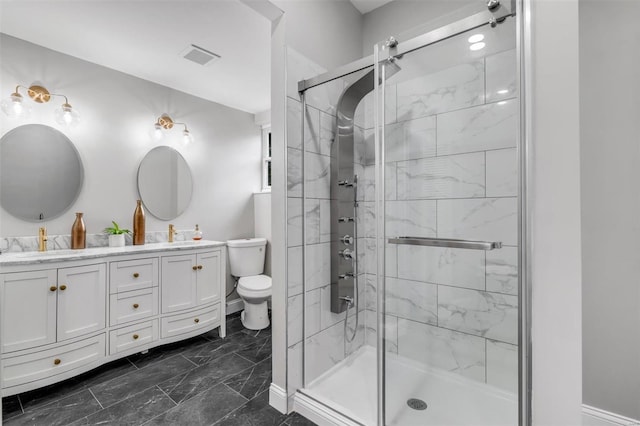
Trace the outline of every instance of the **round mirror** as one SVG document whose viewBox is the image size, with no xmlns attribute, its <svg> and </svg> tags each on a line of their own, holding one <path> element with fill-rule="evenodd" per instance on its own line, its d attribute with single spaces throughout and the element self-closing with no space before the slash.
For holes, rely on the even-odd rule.
<svg viewBox="0 0 640 426">
<path fill-rule="evenodd" d="M 52 219 L 61 215 L 75 202 L 81 190 L 83 178 L 83 166 L 79 155 L 72 142 L 61 132 L 48 126 L 36 124 L 19 126 L 5 134 L 0 141 L 0 203 L 5 210 L 15 217 L 32 222 Z"/>
<path fill-rule="evenodd" d="M 170 220 L 182 214 L 190 203 L 192 192 L 192 176 L 188 165 L 179 152 L 167 146 L 159 146 L 148 152 L 141 162 L 138 171 L 138 189 L 140 196 L 148 212 L 159 219 Z"/>
</svg>

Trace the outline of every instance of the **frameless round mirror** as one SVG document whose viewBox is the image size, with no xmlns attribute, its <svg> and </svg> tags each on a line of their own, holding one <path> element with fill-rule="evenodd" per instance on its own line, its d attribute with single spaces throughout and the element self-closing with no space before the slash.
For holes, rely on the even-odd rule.
<svg viewBox="0 0 640 426">
<path fill-rule="evenodd" d="M 188 165 L 179 152 L 167 146 L 159 146 L 148 152 L 141 162 L 138 171 L 138 190 L 143 203 L 150 214 L 160 219 L 171 220 L 182 214 L 190 203 L 192 192 L 192 176 Z"/>
<path fill-rule="evenodd" d="M 75 202 L 81 190 L 83 179 L 83 166 L 79 154 L 71 141 L 61 132 L 48 126 L 37 124 L 19 126 L 5 134 L 0 141 L 0 203 L 5 210 L 15 217 L 32 222 L 52 219 L 61 215 Z"/>
</svg>

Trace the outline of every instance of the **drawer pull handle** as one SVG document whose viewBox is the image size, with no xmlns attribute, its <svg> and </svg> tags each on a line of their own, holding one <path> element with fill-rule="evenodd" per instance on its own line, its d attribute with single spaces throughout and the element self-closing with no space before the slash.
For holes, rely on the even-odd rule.
<svg viewBox="0 0 640 426">
<path fill-rule="evenodd" d="M 57 290 L 57 286 L 51 286 L 50 289 L 51 292 L 55 292 Z"/>
<path fill-rule="evenodd" d="M 135 303 L 133 305 L 134 310 L 135 308 L 136 310 L 139 306 L 139 304 Z"/>
<path fill-rule="evenodd" d="M 197 268 L 199 270 L 203 269 L 203 266 L 202 265 L 198 265 Z"/>
<path fill-rule="evenodd" d="M 138 334 L 134 334 L 133 337 L 134 340 L 136 340 L 140 337 L 139 336 Z"/>
<path fill-rule="evenodd" d="M 198 268 L 198 266 L 194 265 L 193 267 L 192 265 L 192 268 L 195 272 Z"/>
<path fill-rule="evenodd" d="M 58 365 L 62 362 L 61 361 L 60 359 L 54 359 L 54 365 Z"/>
<path fill-rule="evenodd" d="M 137 273 L 133 273 L 133 277 L 136 278 L 140 277 L 139 276 L 139 273 L 135 272 Z"/>
<path fill-rule="evenodd" d="M 67 289 L 67 286 L 63 284 L 63 285 L 60 286 L 60 290 L 63 291 Z"/>
<path fill-rule="evenodd" d="M 195 323 L 199 323 L 199 319 L 197 318 L 195 318 L 194 321 Z"/>
</svg>

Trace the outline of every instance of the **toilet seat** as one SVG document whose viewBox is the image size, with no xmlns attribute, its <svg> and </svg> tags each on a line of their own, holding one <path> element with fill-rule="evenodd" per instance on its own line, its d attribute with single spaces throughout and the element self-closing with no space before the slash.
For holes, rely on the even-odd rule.
<svg viewBox="0 0 640 426">
<path fill-rule="evenodd" d="M 254 297 L 267 297 L 271 295 L 272 282 L 271 277 L 264 275 L 257 275 L 253 276 L 240 277 L 238 284 L 238 294 Z"/>
</svg>

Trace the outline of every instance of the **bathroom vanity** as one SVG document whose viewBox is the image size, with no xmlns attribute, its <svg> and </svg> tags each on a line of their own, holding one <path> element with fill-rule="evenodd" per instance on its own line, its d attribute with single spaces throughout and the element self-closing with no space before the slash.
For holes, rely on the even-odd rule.
<svg viewBox="0 0 640 426">
<path fill-rule="evenodd" d="M 111 361 L 164 344 L 185 339 L 219 327 L 220 336 L 225 338 L 226 243 L 202 240 L 198 242 L 187 241 L 112 248 L 106 247 L 81 250 L 62 250 L 43 252 L 5 253 L 0 256 L 0 279 L 2 396 L 8 396 L 37 388 L 69 378 Z"/>
</svg>

